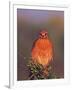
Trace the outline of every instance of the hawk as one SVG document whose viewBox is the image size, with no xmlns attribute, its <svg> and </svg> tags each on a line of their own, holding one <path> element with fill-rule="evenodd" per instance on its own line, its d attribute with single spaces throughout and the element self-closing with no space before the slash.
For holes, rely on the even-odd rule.
<svg viewBox="0 0 72 90">
<path fill-rule="evenodd" d="M 53 59 L 53 45 L 48 35 L 48 32 L 43 30 L 39 33 L 39 37 L 34 41 L 31 52 L 32 60 L 36 63 L 41 64 L 43 66 L 48 66 L 49 64 Z"/>
</svg>

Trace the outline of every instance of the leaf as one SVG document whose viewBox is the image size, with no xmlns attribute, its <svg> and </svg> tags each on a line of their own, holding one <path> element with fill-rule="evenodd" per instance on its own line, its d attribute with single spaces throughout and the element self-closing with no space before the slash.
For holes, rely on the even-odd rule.
<svg viewBox="0 0 72 90">
<path fill-rule="evenodd" d="M 41 65 L 36 63 L 36 64 L 31 60 L 30 60 L 27 66 L 28 66 L 30 73 L 29 78 L 30 80 L 43 79 L 54 79 L 58 78 L 56 74 L 53 72 L 52 67 L 51 65 L 47 66 L 46 68 Z"/>
</svg>

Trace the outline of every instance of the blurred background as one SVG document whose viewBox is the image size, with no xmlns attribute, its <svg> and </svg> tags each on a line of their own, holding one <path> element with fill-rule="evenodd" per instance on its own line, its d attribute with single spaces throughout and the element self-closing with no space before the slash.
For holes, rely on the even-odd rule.
<svg viewBox="0 0 72 90">
<path fill-rule="evenodd" d="M 54 71 L 58 77 L 63 78 L 64 78 L 64 11 L 48 10 L 40 10 L 24 9 L 19 9 L 18 7 L 17 12 L 17 80 L 27 80 L 28 76 L 29 76 L 29 72 L 27 66 L 28 61 L 30 60 L 31 54 L 31 50 L 34 40 L 36 40 L 40 31 L 44 29 L 47 29 L 49 36 L 53 43 L 54 49 L 54 56 L 53 65 L 52 63 Z"/>
</svg>

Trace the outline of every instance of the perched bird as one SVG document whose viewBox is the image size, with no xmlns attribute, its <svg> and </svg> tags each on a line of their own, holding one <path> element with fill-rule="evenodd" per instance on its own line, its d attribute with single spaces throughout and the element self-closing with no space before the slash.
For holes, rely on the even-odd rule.
<svg viewBox="0 0 72 90">
<path fill-rule="evenodd" d="M 48 32 L 47 32 L 43 30 L 39 33 L 39 37 L 35 40 L 33 44 L 31 53 L 32 59 L 35 63 L 41 64 L 43 66 L 48 66 L 49 64 L 53 59 L 53 46 L 51 41 L 48 35 Z"/>
</svg>

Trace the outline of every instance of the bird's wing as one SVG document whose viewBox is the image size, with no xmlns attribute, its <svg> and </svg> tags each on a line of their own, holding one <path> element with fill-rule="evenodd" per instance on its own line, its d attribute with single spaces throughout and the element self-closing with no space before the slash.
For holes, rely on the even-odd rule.
<svg viewBox="0 0 72 90">
<path fill-rule="evenodd" d="M 52 41 L 50 40 L 51 41 L 52 49 L 52 61 L 54 58 L 54 46 Z"/>
<path fill-rule="evenodd" d="M 35 40 L 34 40 L 31 51 L 32 51 L 35 46 L 36 42 L 37 42 L 38 38 Z"/>
</svg>

